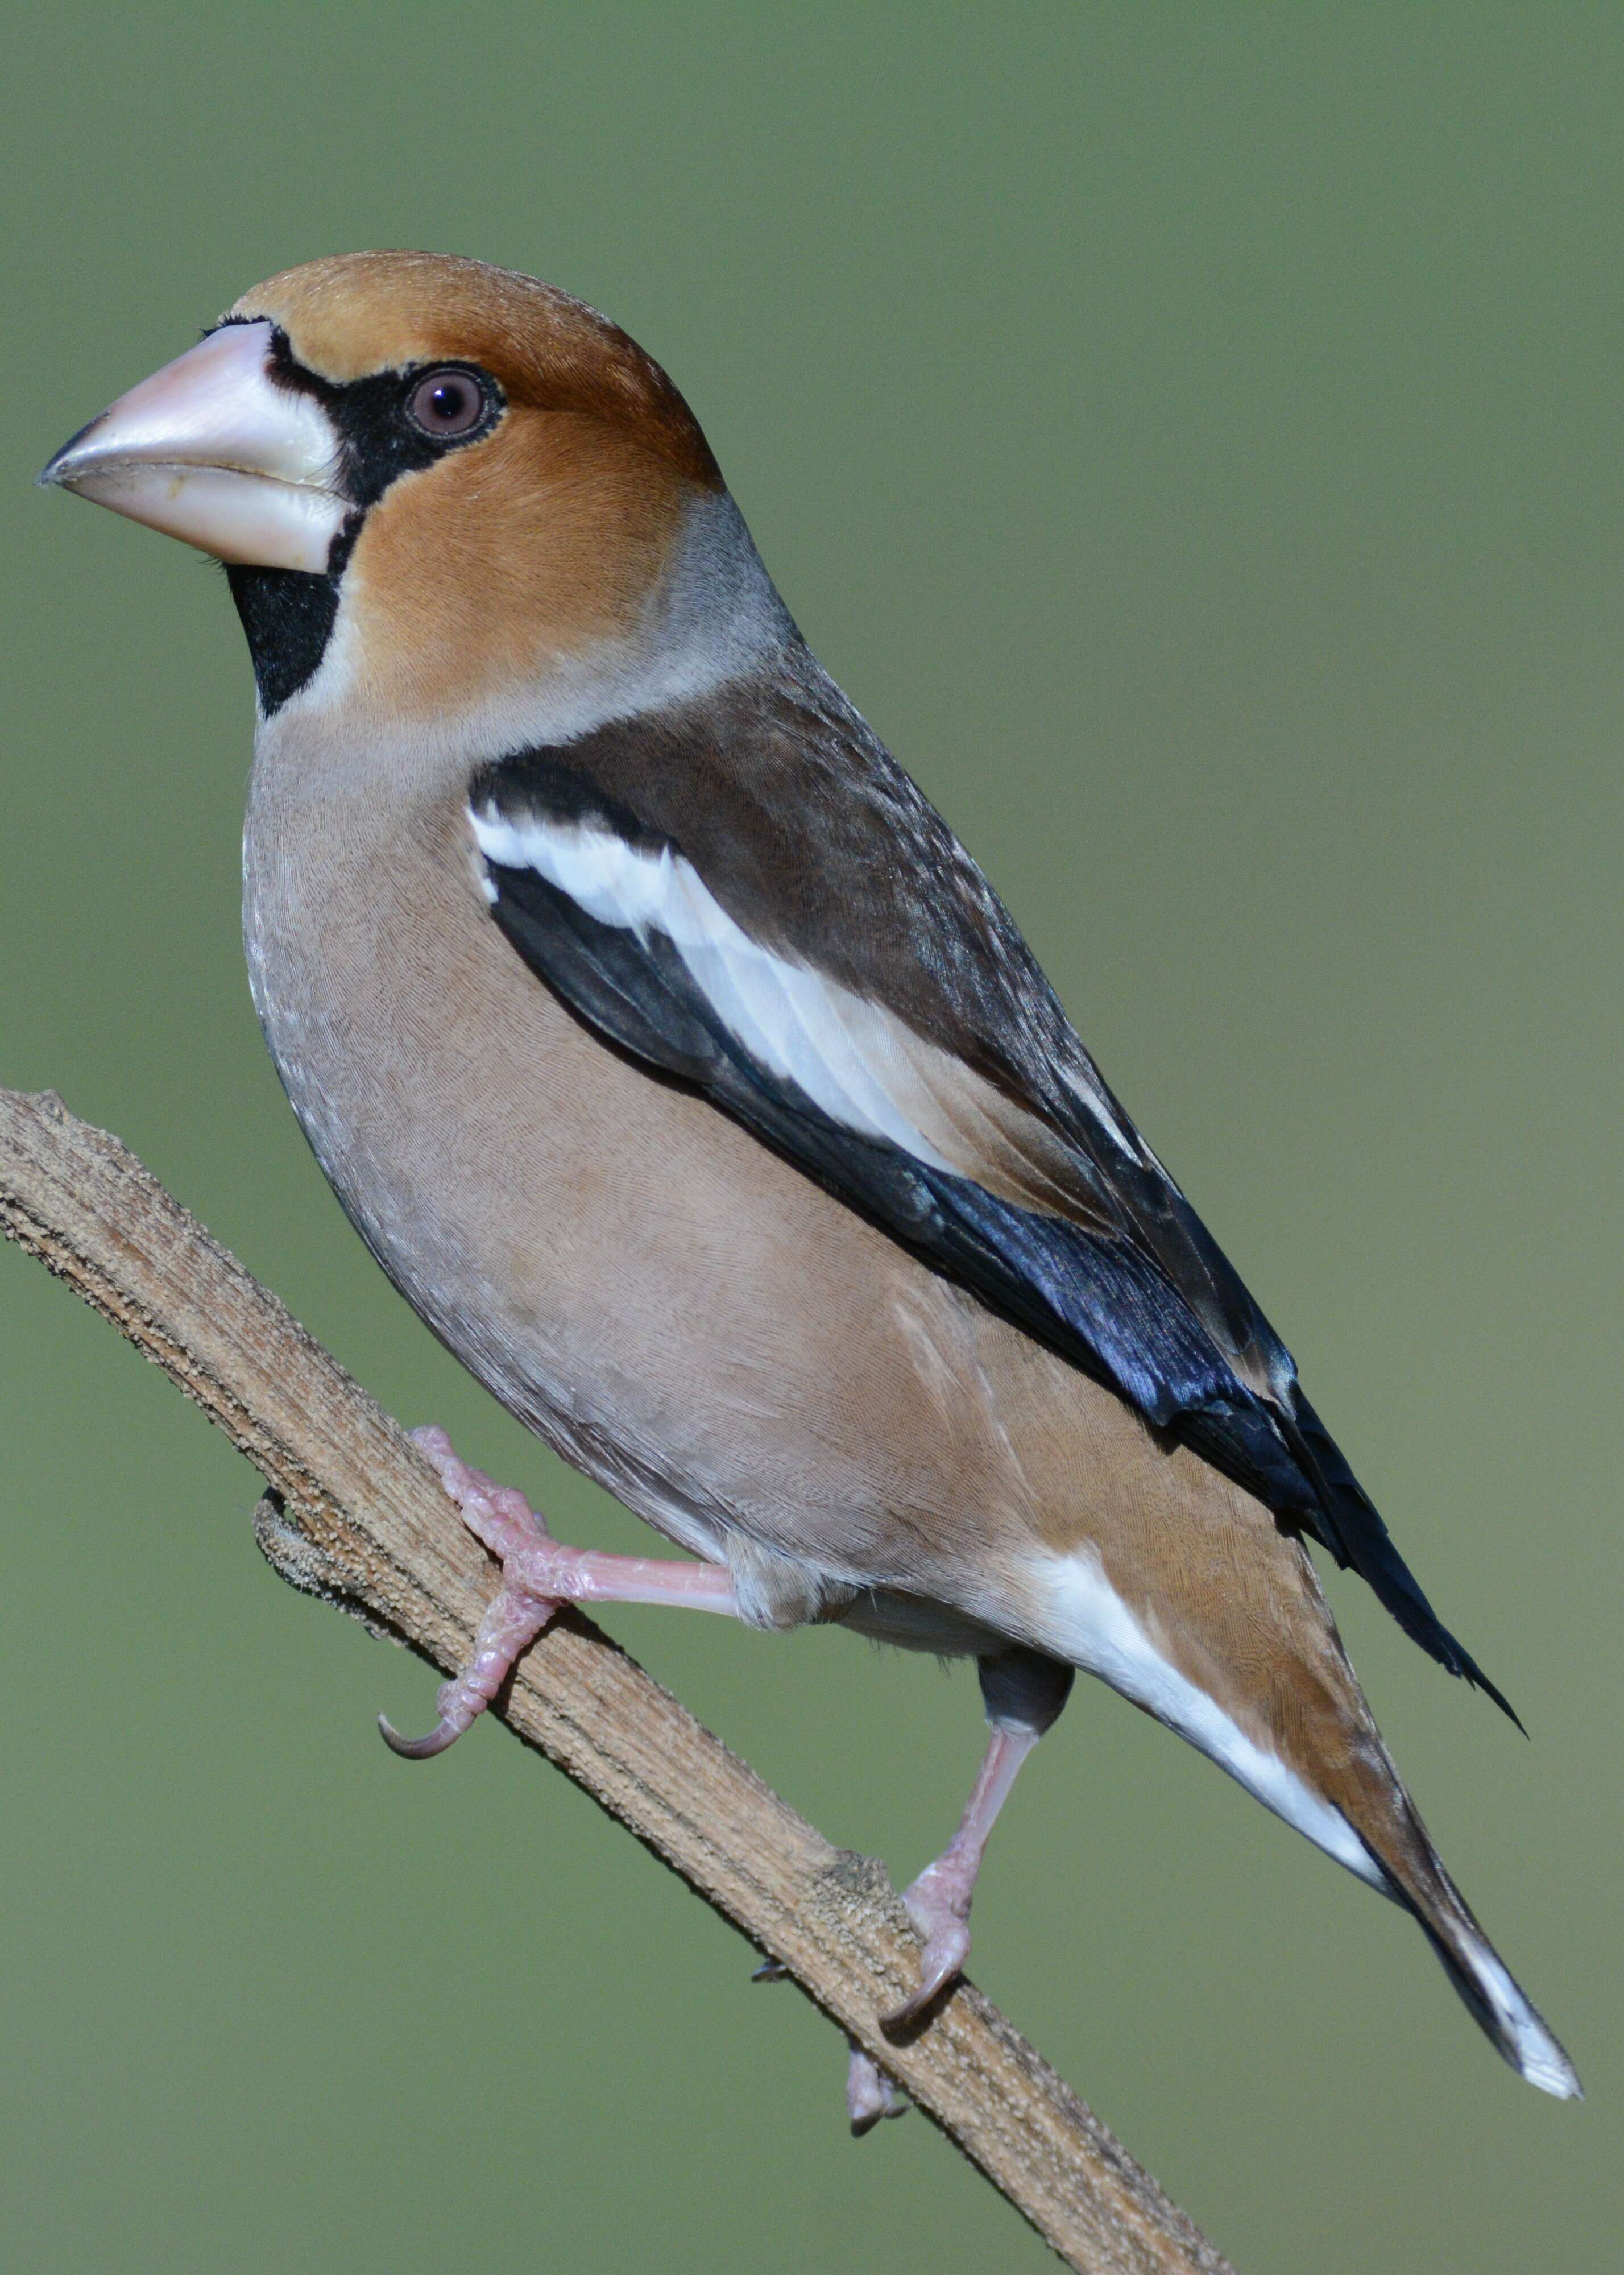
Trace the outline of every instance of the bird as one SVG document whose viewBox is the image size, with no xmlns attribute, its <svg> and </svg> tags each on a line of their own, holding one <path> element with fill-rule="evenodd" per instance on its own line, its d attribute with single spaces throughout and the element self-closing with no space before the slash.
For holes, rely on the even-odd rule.
<svg viewBox="0 0 1624 2275">
<path fill-rule="evenodd" d="M 223 563 L 255 676 L 256 725 L 244 843 L 245 939 L 253 1004 L 290 1102 L 350 1221 L 420 1318 L 509 1410 L 686 1555 L 616 1557 L 557 1542 L 524 1494 L 465 1463 L 440 1430 L 415 1433 L 450 1499 L 502 1572 L 467 1666 L 442 1689 L 434 1729 L 397 1751 L 434 1754 L 470 1726 L 562 1601 L 683 1604 L 772 1630 L 818 1622 L 978 1666 L 989 1736 L 960 1825 L 904 1895 L 922 1942 L 918 1985 L 885 2024 L 918 2028 L 963 1971 L 977 1872 L 1016 1772 L 1086 1671 L 1194 1745 L 1280 1818 L 1417 1921 L 1467 2007 L 1511 2067 L 1555 2097 L 1580 2095 L 1575 2069 L 1450 1879 L 1396 1770 L 1341 1640 L 1310 1546 L 1354 1571 L 1431 1658 L 1513 1710 L 1438 1616 L 1304 1391 L 1286 1346 L 1097 1069 L 1008 910 L 956 835 L 811 652 L 762 561 L 695 415 L 660 365 L 606 316 L 551 284 L 467 257 L 374 251 L 310 261 L 249 291 L 196 343 L 77 433 L 39 478 L 178 538 Z M 846 2094 L 854 2131 L 898 2106 L 891 2084 L 854 2045 Z"/>
</svg>

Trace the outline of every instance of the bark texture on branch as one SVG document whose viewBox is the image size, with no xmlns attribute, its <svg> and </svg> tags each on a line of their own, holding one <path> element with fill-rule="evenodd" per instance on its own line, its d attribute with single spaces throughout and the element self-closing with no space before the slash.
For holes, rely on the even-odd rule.
<svg viewBox="0 0 1624 2275">
<path fill-rule="evenodd" d="M 907 2091 L 1072 2267 L 1098 2275 L 1227 2275 L 1227 2264 L 1054 2071 L 970 1983 L 959 1984 L 914 2036 L 889 2040 L 875 2019 L 912 1986 L 918 1939 L 880 1863 L 832 1846 L 581 1614 L 566 1609 L 531 1650 L 492 1712 L 544 1753 L 774 1960 Z M 411 1644 L 448 1673 L 464 1658 L 493 1583 L 492 1567 L 454 1514 L 432 1471 L 400 1428 L 114 1138 L 73 1118 L 54 1095 L 0 1092 L 0 1228 L 69 1282 L 196 1402 L 261 1472 L 270 1490 L 255 1523 L 261 1546 L 285 1577 Z"/>
</svg>

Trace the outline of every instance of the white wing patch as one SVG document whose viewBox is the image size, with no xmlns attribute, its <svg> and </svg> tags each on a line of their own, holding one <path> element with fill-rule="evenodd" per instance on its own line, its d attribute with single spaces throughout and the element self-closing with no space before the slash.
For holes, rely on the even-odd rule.
<svg viewBox="0 0 1624 2275">
<path fill-rule="evenodd" d="M 1107 1232 L 1114 1228 L 1067 1141 L 944 1047 L 925 1039 L 893 1012 L 815 969 L 761 947 L 722 909 L 690 862 L 675 850 L 643 850 L 602 826 L 506 816 L 489 805 L 468 815 L 479 849 L 494 866 L 531 869 L 601 923 L 669 940 L 691 979 L 733 1036 L 773 1077 L 792 1082 L 829 1118 L 854 1134 L 895 1145 L 926 1167 L 970 1179 L 1014 1206 Z"/>
<path fill-rule="evenodd" d="M 668 849 L 646 852 L 606 829 L 531 817 L 514 821 L 489 808 L 469 814 L 480 850 L 494 865 L 533 870 L 602 924 L 668 938 L 687 971 L 728 1029 L 759 1063 L 779 1079 L 792 1081 L 830 1118 L 857 1134 L 889 1142 L 938 1170 L 957 1168 L 925 1135 L 913 1109 L 929 1103 L 916 1060 L 931 1047 L 904 1035 L 894 1017 L 832 979 L 758 946 L 721 907 L 689 861 Z"/>
</svg>

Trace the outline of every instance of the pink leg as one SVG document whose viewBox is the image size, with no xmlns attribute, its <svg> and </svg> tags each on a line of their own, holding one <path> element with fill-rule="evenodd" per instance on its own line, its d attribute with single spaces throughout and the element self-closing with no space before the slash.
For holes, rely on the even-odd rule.
<svg viewBox="0 0 1624 2275">
<path fill-rule="evenodd" d="M 381 1732 L 394 1751 L 421 1759 L 443 1751 L 488 1704 L 517 1659 L 564 1601 L 671 1603 L 738 1616 L 732 1576 L 714 1564 L 612 1556 L 556 1544 L 523 1495 L 461 1462 L 443 1430 L 429 1426 L 412 1433 L 473 1533 L 502 1565 L 502 1583 L 483 1614 L 470 1664 L 439 1692 L 439 1721 L 424 1738 L 404 1739 L 381 1715 Z"/>
<path fill-rule="evenodd" d="M 881 2019 L 888 2030 L 913 2022 L 963 1968 L 971 1950 L 968 1919 L 978 1871 L 991 1831 L 1021 1765 L 1040 1735 L 1038 1730 L 994 1727 L 960 1825 L 946 1850 L 905 1890 L 903 1901 L 924 1942 L 919 1984 L 907 1999 Z M 905 2114 L 907 2100 L 855 2041 L 850 2043 L 846 2095 L 851 2134 L 860 2138 L 882 2120 Z"/>
<path fill-rule="evenodd" d="M 919 1984 L 912 1994 L 883 2019 L 884 2028 L 892 2029 L 913 2022 L 963 1968 L 970 1951 L 968 1920 L 978 1871 L 992 1828 L 1023 1763 L 1042 1734 L 1035 1728 L 994 1725 L 961 1824 L 947 1848 L 905 1891 L 903 1899 L 915 1925 L 925 1940 Z"/>
</svg>

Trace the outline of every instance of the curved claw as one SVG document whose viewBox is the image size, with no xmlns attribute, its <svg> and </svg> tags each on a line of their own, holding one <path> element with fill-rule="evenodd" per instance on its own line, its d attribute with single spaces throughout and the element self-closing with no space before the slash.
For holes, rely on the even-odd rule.
<svg viewBox="0 0 1624 2275">
<path fill-rule="evenodd" d="M 414 1739 L 404 1736 L 397 1731 L 384 1714 L 379 1713 L 378 1726 L 384 1741 L 394 1753 L 407 1759 L 427 1759 L 443 1752 L 462 1733 L 461 1727 L 442 1719 L 425 1735 Z"/>
<path fill-rule="evenodd" d="M 881 2028 L 887 2030 L 899 2029 L 917 2022 L 939 1995 L 959 1976 L 969 1956 L 971 1943 L 967 1928 L 956 1921 L 932 1932 L 922 1954 L 920 1980 L 915 1990 L 897 2007 L 881 2017 Z"/>
</svg>

